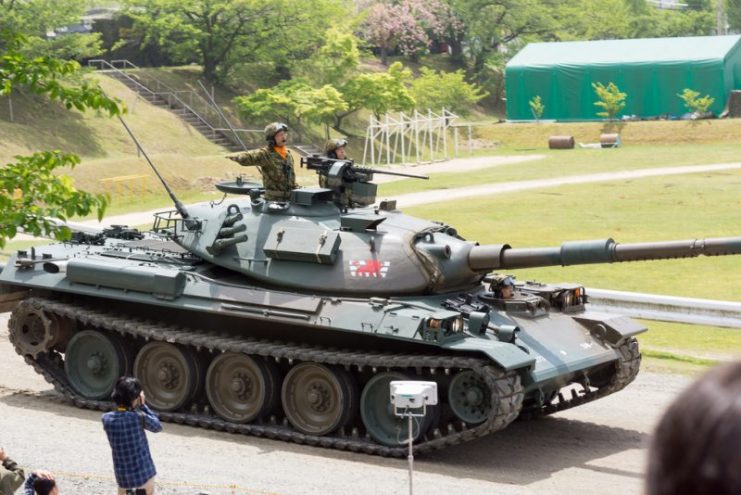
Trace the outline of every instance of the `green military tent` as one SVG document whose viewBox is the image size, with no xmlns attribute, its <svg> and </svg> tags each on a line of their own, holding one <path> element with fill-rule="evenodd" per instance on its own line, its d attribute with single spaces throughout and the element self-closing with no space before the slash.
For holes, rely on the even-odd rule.
<svg viewBox="0 0 741 495">
<path fill-rule="evenodd" d="M 710 110 L 717 115 L 724 109 L 731 90 L 741 89 L 741 35 L 723 36 L 608 40 L 575 42 L 530 43 L 506 64 L 506 107 L 508 120 L 530 120 L 535 119 L 528 102 L 539 95 L 544 105 L 543 119 L 571 120 L 599 119 L 596 114 L 600 109 L 593 104 L 597 99 L 591 83 L 615 83 L 627 96 L 622 115 L 634 115 L 640 117 L 677 116 L 688 112 L 678 95 L 686 88 L 713 97 L 715 101 Z"/>
</svg>

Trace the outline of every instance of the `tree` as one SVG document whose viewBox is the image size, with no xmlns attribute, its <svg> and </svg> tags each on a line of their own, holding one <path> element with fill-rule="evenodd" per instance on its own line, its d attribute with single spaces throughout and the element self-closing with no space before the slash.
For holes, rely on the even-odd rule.
<svg viewBox="0 0 741 495">
<path fill-rule="evenodd" d="M 528 103 L 534 118 L 539 122 L 542 117 L 544 112 L 545 106 L 542 102 L 540 95 L 535 95 Z"/>
<path fill-rule="evenodd" d="M 346 81 L 358 68 L 360 59 L 360 52 L 357 38 L 351 33 L 342 31 L 336 28 L 332 28 L 326 31 L 324 44 L 307 60 L 297 64 L 295 72 L 302 75 L 318 85 L 329 84 L 339 85 Z"/>
<path fill-rule="evenodd" d="M 737 31 L 741 30 L 741 0 L 725 0 L 726 2 L 725 9 L 729 26 L 733 30 Z"/>
<path fill-rule="evenodd" d="M 710 107 L 714 102 L 714 98 L 707 95 L 700 97 L 700 93 L 692 90 L 688 88 L 684 88 L 683 93 L 676 95 L 681 99 L 682 99 L 686 107 L 693 112 L 697 114 L 704 114 L 708 112 Z"/>
<path fill-rule="evenodd" d="M 295 114 L 297 119 L 306 121 L 317 124 L 323 124 L 325 129 L 325 136 L 329 139 L 329 127 L 334 121 L 336 114 L 347 110 L 348 106 L 337 89 L 330 85 L 325 85 L 320 88 L 311 88 L 298 92 L 295 96 Z"/>
<path fill-rule="evenodd" d="M 422 52 L 428 49 L 433 39 L 441 39 L 449 37 L 457 41 L 462 25 L 448 4 L 441 0 L 403 0 L 396 2 L 387 0 L 383 0 L 372 4 L 367 10 L 361 30 L 363 37 L 369 44 L 379 49 L 382 63 L 387 66 L 387 56 L 396 50 L 407 56 L 416 57 Z"/>
<path fill-rule="evenodd" d="M 99 55 L 101 51 L 101 42 L 99 33 L 55 33 L 54 30 L 79 23 L 89 2 L 85 0 L 42 0 L 4 1 L 0 0 L 0 32 L 25 33 L 24 43 L 18 48 L 24 56 L 48 56 L 79 60 Z"/>
<path fill-rule="evenodd" d="M 328 125 L 334 121 L 334 115 L 347 109 L 347 104 L 343 99 L 341 94 L 332 85 L 325 85 L 319 88 L 314 88 L 304 80 L 296 79 L 289 81 L 284 81 L 272 88 L 259 89 L 248 96 L 235 97 L 234 101 L 241 115 L 247 118 L 262 119 L 268 117 L 277 118 L 297 128 L 304 122 Z"/>
<path fill-rule="evenodd" d="M 591 84 L 598 99 L 594 105 L 603 109 L 603 111 L 597 113 L 598 116 L 612 120 L 615 118 L 626 105 L 625 101 L 627 94 L 620 91 L 618 87 L 613 82 L 609 82 L 607 86 L 599 82 Z"/>
<path fill-rule="evenodd" d="M 127 0 L 128 8 L 127 12 L 134 20 L 133 35 L 142 46 L 153 44 L 161 46 L 165 52 L 181 62 L 198 62 L 203 68 L 203 76 L 209 80 L 224 80 L 234 67 L 241 64 L 258 61 L 267 61 L 285 68 L 289 66 L 291 61 L 308 58 L 321 43 L 324 33 L 333 20 L 340 17 L 339 0 Z"/>
<path fill-rule="evenodd" d="M 77 156 L 56 151 L 43 151 L 26 157 L 16 156 L 16 162 L 0 166 L 0 248 L 21 229 L 33 235 L 53 236 L 58 239 L 69 239 L 70 232 L 67 227 L 57 225 L 52 219 L 64 221 L 74 215 L 86 215 L 96 210 L 100 220 L 108 203 L 107 197 L 76 190 L 70 178 L 57 172 L 65 167 L 73 167 L 80 161 Z M 69 78 L 77 74 L 80 68 L 79 63 L 48 57 L 29 58 L 22 54 L 26 39 L 17 34 L 6 33 L 0 41 L 0 46 L 4 46 L 4 53 L 0 54 L 0 96 L 7 95 L 20 88 L 62 103 L 69 109 L 99 109 L 116 116 L 123 110 L 119 102 L 106 96 L 98 86 L 84 80 L 76 84 L 70 83 Z"/>
<path fill-rule="evenodd" d="M 370 110 L 377 118 L 390 111 L 402 111 L 414 108 L 415 102 L 408 89 L 408 84 L 412 77 L 412 73 L 399 62 L 392 63 L 385 73 L 363 73 L 352 78 L 339 88 L 348 106 L 347 110 L 336 114 L 334 129 L 345 134 L 350 134 L 342 128 L 342 123 L 345 118 L 363 108 Z"/>
<path fill-rule="evenodd" d="M 263 120 L 267 118 L 282 120 L 288 124 L 292 124 L 292 118 L 295 114 L 296 101 L 294 97 L 296 93 L 311 87 L 304 81 L 296 79 L 289 81 L 283 81 L 271 88 L 261 88 L 246 96 L 238 96 L 233 100 L 240 115 L 248 119 Z"/>
<path fill-rule="evenodd" d="M 455 113 L 466 115 L 472 106 L 487 95 L 478 85 L 466 83 L 464 72 L 460 70 L 453 72 L 438 72 L 423 66 L 420 76 L 411 82 L 411 93 L 416 102 L 416 107 L 420 109 L 439 108 L 443 107 Z"/>
</svg>

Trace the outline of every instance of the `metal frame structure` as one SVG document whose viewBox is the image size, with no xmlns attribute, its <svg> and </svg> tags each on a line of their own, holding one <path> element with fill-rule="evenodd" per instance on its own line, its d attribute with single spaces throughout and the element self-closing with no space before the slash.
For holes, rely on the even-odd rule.
<svg viewBox="0 0 741 495">
<path fill-rule="evenodd" d="M 453 142 L 454 156 L 457 156 L 459 144 L 459 125 L 454 124 L 458 116 L 444 108 L 438 114 L 429 109 L 426 114 L 415 110 L 411 115 L 403 112 L 392 115 L 387 113 L 379 120 L 374 114 L 370 118 L 366 133 L 363 157 L 363 163 L 373 166 L 384 164 L 401 163 L 420 163 L 449 160 L 449 139 Z"/>
</svg>

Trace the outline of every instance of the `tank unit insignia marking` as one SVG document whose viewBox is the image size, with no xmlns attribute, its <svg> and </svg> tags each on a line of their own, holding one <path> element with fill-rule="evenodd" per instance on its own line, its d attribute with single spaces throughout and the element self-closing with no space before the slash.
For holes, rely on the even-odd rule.
<svg viewBox="0 0 741 495">
<path fill-rule="evenodd" d="M 385 278 L 390 270 L 391 261 L 385 261 L 375 260 L 349 260 L 348 264 L 351 277 L 368 278 Z"/>
</svg>

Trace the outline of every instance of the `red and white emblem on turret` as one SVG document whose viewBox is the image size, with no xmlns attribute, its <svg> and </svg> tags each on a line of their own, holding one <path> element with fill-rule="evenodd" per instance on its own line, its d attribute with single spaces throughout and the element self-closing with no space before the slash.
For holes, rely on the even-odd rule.
<svg viewBox="0 0 741 495">
<path fill-rule="evenodd" d="M 373 259 L 371 260 L 349 260 L 350 277 L 381 278 L 385 278 L 390 267 L 390 261 L 382 261 Z"/>
</svg>

